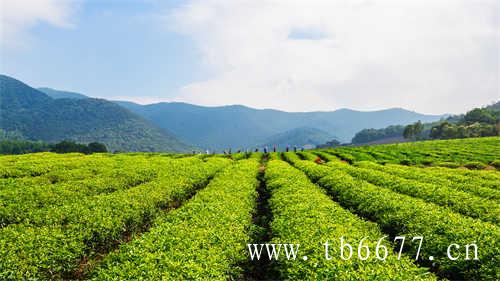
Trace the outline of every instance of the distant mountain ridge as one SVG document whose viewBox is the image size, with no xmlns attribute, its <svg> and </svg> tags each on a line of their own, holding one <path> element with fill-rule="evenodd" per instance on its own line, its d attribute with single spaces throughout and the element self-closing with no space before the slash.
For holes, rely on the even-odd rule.
<svg viewBox="0 0 500 281">
<path fill-rule="evenodd" d="M 45 87 L 41 87 L 36 89 L 44 93 L 50 97 L 56 99 L 64 98 L 75 99 L 82 99 L 91 98 L 89 97 L 79 93 L 66 91 L 57 90 L 50 88 Z"/>
<path fill-rule="evenodd" d="M 358 111 L 344 108 L 333 111 L 301 112 L 288 112 L 271 109 L 256 109 L 240 105 L 235 105 L 208 107 L 179 102 L 161 103 L 142 105 L 127 101 L 113 101 L 117 104 L 148 120 L 155 125 L 168 131 L 184 142 L 203 149 L 213 149 L 220 150 L 229 148 L 238 149 L 252 148 L 273 143 L 284 145 L 288 144 L 301 146 L 307 144 L 324 143 L 325 137 L 329 136 L 343 142 L 349 142 L 356 133 L 365 128 L 383 128 L 393 124 L 405 125 L 420 120 L 425 123 L 440 120 L 448 115 L 426 115 L 399 108 L 394 108 L 376 111 Z M 55 98 L 71 98 L 80 99 L 87 96 L 77 93 L 51 89 L 46 93 Z M 287 142 L 282 138 L 288 138 Z"/>
<path fill-rule="evenodd" d="M 426 115 L 398 108 L 377 111 L 365 112 L 346 109 L 318 112 L 287 112 L 270 109 L 255 109 L 239 105 L 208 107 L 176 102 L 141 105 L 129 102 L 116 102 L 122 106 L 140 115 L 161 127 L 169 130 L 183 141 L 203 148 L 224 149 L 229 147 L 236 148 L 250 147 L 265 143 L 272 137 L 297 128 L 306 127 L 323 131 L 335 137 L 342 142 L 349 142 L 355 133 L 365 128 L 381 128 L 395 124 L 405 125 L 416 121 L 429 122 L 438 120 L 445 115 Z"/>
<path fill-rule="evenodd" d="M 85 143 L 97 141 L 105 144 L 110 151 L 189 151 L 191 147 L 182 143 L 163 129 L 159 128 L 128 110 L 114 103 L 102 99 L 84 98 L 78 98 L 72 93 L 73 98 L 64 98 L 54 99 L 43 93 L 13 78 L 0 74 L 0 128 L 6 131 L 19 132 L 29 140 L 41 140 L 47 142 L 55 142 L 63 140 L 71 140 Z"/>
</svg>

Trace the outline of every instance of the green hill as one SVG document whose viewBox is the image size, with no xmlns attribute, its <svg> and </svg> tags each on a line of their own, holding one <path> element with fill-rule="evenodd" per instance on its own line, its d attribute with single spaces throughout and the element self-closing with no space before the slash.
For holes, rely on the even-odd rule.
<svg viewBox="0 0 500 281">
<path fill-rule="evenodd" d="M 281 133 L 303 127 L 315 128 L 334 136 L 341 142 L 349 142 L 356 132 L 365 128 L 381 128 L 394 124 L 407 124 L 420 120 L 427 122 L 436 121 L 444 116 L 438 115 L 426 115 L 398 108 L 367 112 L 345 109 L 341 109 L 333 111 L 311 112 L 287 112 L 270 109 L 256 109 L 238 105 L 208 107 L 176 102 L 145 105 L 117 101 L 117 103 L 124 107 L 149 120 L 158 126 L 169 130 L 183 141 L 204 148 L 225 149 L 229 147 L 235 148 L 240 147 L 252 147 L 259 144 L 266 143 L 268 139 Z"/>
<path fill-rule="evenodd" d="M 0 130 L 20 132 L 28 140 L 41 140 L 47 142 L 55 142 L 66 139 L 84 143 L 96 141 L 104 143 L 112 151 L 185 151 L 191 148 L 182 143 L 166 131 L 155 126 L 142 118 L 112 102 L 100 99 L 70 99 L 66 98 L 54 99 L 43 93 L 11 77 L 0 75 Z"/>
<path fill-rule="evenodd" d="M 56 90 L 51 88 L 43 87 L 39 88 L 36 89 L 55 99 L 67 98 L 76 99 L 86 99 L 91 97 L 89 97 L 79 93 L 73 92 Z"/>
</svg>

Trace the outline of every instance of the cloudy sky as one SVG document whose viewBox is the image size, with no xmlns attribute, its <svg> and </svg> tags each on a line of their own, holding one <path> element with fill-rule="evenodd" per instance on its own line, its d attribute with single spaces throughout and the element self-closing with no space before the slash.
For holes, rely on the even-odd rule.
<svg viewBox="0 0 500 281">
<path fill-rule="evenodd" d="M 144 0 L 132 1 L 104 0 L 73 1 L 67 0 L 0 0 L 0 72 L 15 77 L 35 87 L 45 86 L 84 93 L 90 96 L 149 103 L 163 101 L 182 101 L 205 105 L 242 104 L 258 108 L 275 108 L 290 111 L 333 110 L 344 107 L 366 110 L 400 107 L 424 113 L 459 113 L 500 99 L 500 1 L 496 0 L 290 0 L 204 0 L 168 1 Z"/>
</svg>

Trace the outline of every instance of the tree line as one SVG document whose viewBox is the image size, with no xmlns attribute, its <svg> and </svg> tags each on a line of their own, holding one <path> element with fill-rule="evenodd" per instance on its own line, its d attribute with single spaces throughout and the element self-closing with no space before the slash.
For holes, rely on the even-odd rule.
<svg viewBox="0 0 500 281">
<path fill-rule="evenodd" d="M 443 120 L 431 123 L 423 123 L 419 121 L 406 126 L 398 125 L 392 125 L 385 128 L 377 129 L 364 129 L 355 134 L 352 140 L 352 144 L 364 144 L 381 140 L 387 140 L 393 138 L 403 140 L 447 139 L 476 137 L 497 136 L 500 134 L 500 101 L 489 106 L 474 109 L 469 111 L 465 114 L 451 116 Z"/>
<path fill-rule="evenodd" d="M 74 152 L 87 154 L 98 153 L 103 153 L 108 152 L 107 148 L 104 144 L 97 142 L 92 142 L 88 144 L 83 144 L 72 141 L 65 140 L 54 144 L 51 144 L 39 141 L 33 141 L 14 139 L 8 139 L 4 140 L 0 140 L 0 154 L 20 154 L 40 152 L 70 153 Z"/>
<path fill-rule="evenodd" d="M 423 139 L 447 139 L 462 138 L 477 137 L 498 136 L 500 132 L 500 109 L 497 109 L 499 103 L 498 103 L 489 107 L 481 108 L 476 108 L 468 112 L 462 116 L 453 116 L 444 121 L 440 122 L 426 130 L 424 125 L 420 121 L 406 126 L 402 135 L 407 139 L 414 139 L 418 140 Z"/>
</svg>

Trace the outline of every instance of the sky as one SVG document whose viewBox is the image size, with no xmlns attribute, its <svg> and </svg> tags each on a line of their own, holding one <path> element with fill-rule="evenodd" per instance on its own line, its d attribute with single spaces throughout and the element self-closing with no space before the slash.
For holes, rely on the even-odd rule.
<svg viewBox="0 0 500 281">
<path fill-rule="evenodd" d="M 272 108 L 290 111 L 334 110 L 340 108 L 371 110 L 399 107 L 423 113 L 459 113 L 500 100 L 500 0 L 320 0 L 168 0 L 0 0 L 0 73 L 14 77 L 34 87 L 48 87 L 82 93 L 93 97 L 134 101 L 143 104 L 165 101 L 179 101 L 212 106 L 216 105 L 241 104 L 257 108 Z"/>
</svg>

